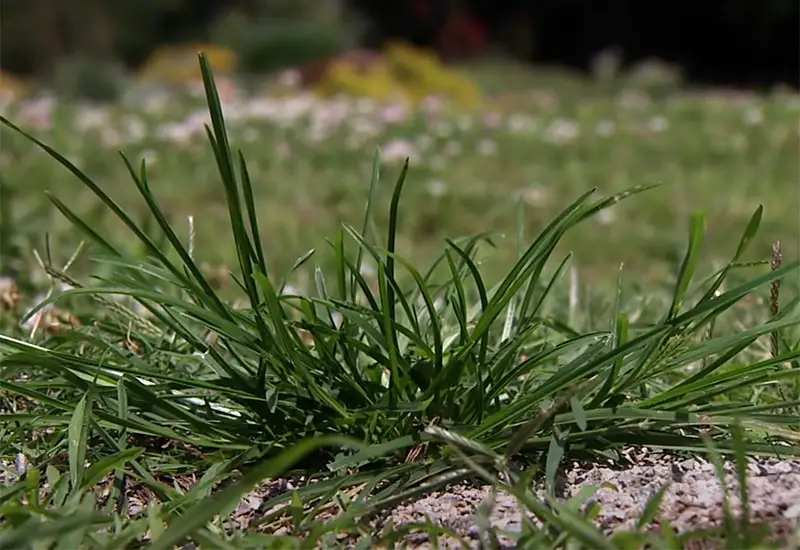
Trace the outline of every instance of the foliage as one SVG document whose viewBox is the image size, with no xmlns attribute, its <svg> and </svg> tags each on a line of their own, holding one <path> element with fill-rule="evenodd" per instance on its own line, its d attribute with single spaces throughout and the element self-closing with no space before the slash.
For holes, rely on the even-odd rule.
<svg viewBox="0 0 800 550">
<path fill-rule="evenodd" d="M 27 92 L 27 87 L 23 81 L 17 77 L 1 70 L 0 71 L 0 101 L 7 101 L 18 100 L 24 97 Z"/>
<path fill-rule="evenodd" d="M 297 66 L 329 57 L 344 51 L 347 42 L 340 29 L 334 23 L 314 18 L 282 17 L 271 17 L 263 16 L 253 19 L 234 13 L 221 20 L 217 25 L 215 35 L 217 40 L 233 50 L 239 59 L 242 73 L 269 73 L 282 69 Z"/>
<path fill-rule="evenodd" d="M 66 98 L 91 100 L 96 101 L 112 101 L 119 98 L 125 86 L 125 74 L 118 65 L 112 62 L 104 62 L 85 56 L 75 56 L 62 59 L 58 61 L 54 78 L 54 86 L 58 94 Z"/>
<path fill-rule="evenodd" d="M 144 82 L 151 82 L 163 84 L 183 84 L 201 81 L 201 74 L 196 64 L 196 57 L 198 52 L 202 51 L 206 53 L 210 64 L 216 72 L 223 74 L 229 73 L 235 70 L 238 64 L 238 58 L 234 52 L 222 46 L 210 44 L 192 43 L 186 44 L 160 47 L 151 54 L 138 73 L 138 78 Z"/>
<path fill-rule="evenodd" d="M 630 85 L 646 91 L 655 97 L 666 97 L 670 94 L 684 87 L 685 79 L 680 67 L 653 59 L 649 59 L 638 63 L 629 70 L 627 77 Z"/>
<path fill-rule="evenodd" d="M 401 43 L 394 43 L 387 47 L 382 61 L 371 63 L 364 67 L 360 67 L 345 58 L 335 61 L 317 88 L 317 92 L 325 98 L 342 94 L 358 97 L 368 97 L 385 102 L 398 94 L 414 104 L 432 96 L 437 96 L 458 107 L 469 109 L 479 106 L 481 101 L 481 92 L 475 82 L 456 70 L 442 65 L 433 53 Z"/>
</svg>

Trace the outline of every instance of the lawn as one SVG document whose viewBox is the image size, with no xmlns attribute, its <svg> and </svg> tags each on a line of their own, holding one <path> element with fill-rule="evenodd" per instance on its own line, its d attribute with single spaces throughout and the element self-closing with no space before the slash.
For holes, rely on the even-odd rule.
<svg viewBox="0 0 800 550">
<path fill-rule="evenodd" d="M 800 343 L 797 260 L 800 256 L 800 99 L 793 93 L 754 94 L 719 90 L 658 89 L 497 67 L 471 67 L 472 74 L 492 93 L 477 111 L 458 110 L 433 99 L 417 108 L 358 99 L 318 100 L 312 93 L 226 90 L 218 113 L 213 87 L 179 94 L 133 93 L 113 106 L 80 105 L 44 98 L 4 105 L 3 117 L 51 147 L 84 174 L 83 180 L 7 123 L 0 131 L 2 306 L 0 310 L 0 457 L 30 464 L 26 478 L 8 472 L 0 492 L 0 547 L 50 548 L 58 536 L 71 548 L 132 548 L 148 539 L 154 548 L 172 548 L 189 538 L 204 548 L 274 547 L 318 541 L 337 530 L 362 534 L 362 545 L 379 544 L 355 520 L 474 474 L 514 492 L 536 518 L 519 547 L 637 547 L 654 535 L 642 532 L 610 539 L 591 523 L 590 510 L 532 495 L 514 464 L 540 464 L 549 491 L 562 461 L 618 457 L 631 445 L 705 455 L 710 446 L 726 453 L 799 455 Z M 300 490 L 262 498 L 264 520 L 245 527 L 225 520 L 265 479 L 303 479 Z M 756 548 L 745 523 L 722 526 L 729 542 Z M 266 538 L 283 513 L 295 530 L 284 538 Z M 60 300 L 26 317 L 54 288 Z"/>
</svg>

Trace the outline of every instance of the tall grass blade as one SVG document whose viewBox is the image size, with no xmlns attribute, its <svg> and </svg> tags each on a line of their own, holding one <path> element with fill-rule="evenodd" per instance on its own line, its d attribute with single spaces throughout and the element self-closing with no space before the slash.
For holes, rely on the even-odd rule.
<svg viewBox="0 0 800 550">
<path fill-rule="evenodd" d="M 368 236 L 368 229 L 372 228 L 373 238 L 378 239 L 377 230 L 374 229 L 373 210 L 378 186 L 380 178 L 380 149 L 377 149 L 374 155 L 371 174 L 366 207 L 362 226 L 361 235 Z M 355 264 L 355 269 L 351 270 L 350 293 L 350 298 L 355 301 L 356 293 L 355 295 L 357 282 L 354 275 L 361 273 L 364 249 L 359 247 L 357 254 L 357 258 Z M 346 299 L 343 294 L 342 299 Z"/>
<path fill-rule="evenodd" d="M 720 288 L 728 274 L 735 264 L 739 261 L 757 233 L 763 216 L 763 206 L 759 205 L 754 212 L 749 221 L 740 239 L 734 256 L 722 270 L 703 296 L 700 301 L 702 302 L 712 298 Z"/>
<path fill-rule="evenodd" d="M 226 195 L 230 221 L 233 232 L 244 285 L 252 308 L 256 311 L 260 301 L 256 285 L 253 279 L 254 248 L 248 235 L 241 203 L 240 192 L 235 173 L 224 116 L 213 74 L 206 54 L 201 52 L 199 56 L 200 67 L 211 121 L 211 128 L 206 127 L 207 136 L 212 147 Z M 259 332 L 264 336 L 267 330 L 260 319 L 256 316 Z M 259 235 L 253 235 L 254 240 Z"/>
<path fill-rule="evenodd" d="M 680 268 L 667 319 L 672 319 L 676 317 L 680 311 L 686 294 L 696 269 L 702 243 L 705 226 L 705 218 L 702 213 L 698 213 L 692 216 L 690 228 L 689 243 Z"/>
<path fill-rule="evenodd" d="M 255 260 L 260 271 L 265 274 L 269 273 L 260 237 L 260 232 L 257 218 L 254 194 L 250 177 L 246 162 L 243 153 L 238 151 L 239 169 L 241 179 L 246 211 L 248 218 L 250 229 L 250 234 L 252 238 L 255 254 Z"/>
</svg>

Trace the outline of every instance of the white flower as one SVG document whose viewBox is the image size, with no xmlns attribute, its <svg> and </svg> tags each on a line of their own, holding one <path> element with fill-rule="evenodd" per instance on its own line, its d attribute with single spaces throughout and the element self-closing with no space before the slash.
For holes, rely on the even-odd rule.
<svg viewBox="0 0 800 550">
<path fill-rule="evenodd" d="M 430 135 L 426 134 L 422 134 L 417 137 L 416 142 L 417 148 L 421 151 L 428 151 L 432 148 L 434 144 L 434 140 Z"/>
<path fill-rule="evenodd" d="M 156 135 L 162 139 L 175 142 L 181 144 L 186 144 L 195 137 L 204 133 L 205 124 L 210 122 L 207 115 L 199 111 L 190 115 L 181 122 L 168 123 L 156 129 Z"/>
<path fill-rule="evenodd" d="M 351 128 L 356 133 L 366 137 L 375 136 L 381 132 L 382 128 L 377 122 L 366 117 L 361 117 L 354 119 L 351 123 Z"/>
<path fill-rule="evenodd" d="M 281 293 L 284 296 L 296 296 L 301 295 L 300 289 L 290 284 L 287 284 L 283 286 Z"/>
<path fill-rule="evenodd" d="M 158 153 L 154 150 L 148 149 L 141 152 L 141 159 L 149 166 L 155 164 L 158 160 Z"/>
<path fill-rule="evenodd" d="M 660 133 L 666 131 L 669 127 L 669 121 L 664 116 L 658 115 L 653 117 L 649 120 L 648 125 L 649 130 L 655 133 Z"/>
<path fill-rule="evenodd" d="M 120 122 L 125 131 L 128 140 L 133 141 L 140 141 L 146 137 L 148 133 L 148 130 L 147 126 L 143 120 L 136 116 L 130 115 L 123 118 Z"/>
<path fill-rule="evenodd" d="M 752 107 L 746 110 L 744 118 L 745 122 L 748 126 L 753 126 L 758 125 L 762 123 L 764 119 L 763 111 L 757 107 Z"/>
<path fill-rule="evenodd" d="M 485 114 L 483 118 L 483 122 L 485 127 L 491 129 L 498 127 L 502 121 L 502 116 L 498 113 L 493 112 Z"/>
<path fill-rule="evenodd" d="M 372 264 L 366 261 L 363 261 L 360 267 L 359 271 L 361 276 L 365 278 L 374 278 L 377 274 L 376 270 Z"/>
<path fill-rule="evenodd" d="M 463 131 L 467 131 L 471 129 L 473 125 L 473 119 L 470 115 L 466 114 L 460 114 L 456 122 L 459 129 Z"/>
<path fill-rule="evenodd" d="M 510 131 L 513 133 L 531 133 L 535 131 L 537 126 L 535 120 L 528 116 L 518 113 L 514 113 L 508 117 L 507 123 Z"/>
<path fill-rule="evenodd" d="M 743 152 L 747 149 L 749 144 L 748 139 L 746 135 L 741 133 L 736 133 L 731 136 L 731 147 L 738 152 Z"/>
<path fill-rule="evenodd" d="M 144 96 L 144 100 L 142 106 L 143 111 L 150 114 L 155 114 L 163 112 L 169 104 L 169 95 L 165 91 L 160 93 L 149 93 Z"/>
<path fill-rule="evenodd" d="M 445 158 L 440 155 L 432 157 L 428 165 L 433 169 L 438 171 L 444 169 L 447 163 Z"/>
<path fill-rule="evenodd" d="M 299 86 L 301 82 L 301 74 L 298 70 L 294 69 L 286 69 L 279 75 L 278 80 L 279 85 L 292 88 L 295 88 Z"/>
<path fill-rule="evenodd" d="M 453 133 L 453 128 L 452 124 L 446 122 L 442 122 L 437 125 L 435 130 L 437 135 L 440 137 L 450 137 Z"/>
<path fill-rule="evenodd" d="M 443 106 L 443 102 L 439 97 L 433 96 L 427 96 L 422 102 L 422 109 L 425 113 L 430 114 L 435 114 L 441 111 Z"/>
<path fill-rule="evenodd" d="M 242 131 L 241 136 L 243 140 L 250 143 L 254 142 L 258 139 L 259 135 L 258 131 L 252 127 L 247 127 Z"/>
<path fill-rule="evenodd" d="M 580 136 L 580 128 L 577 122 L 561 118 L 556 118 L 546 127 L 544 134 L 544 139 L 552 143 L 559 144 L 565 144 L 575 140 Z"/>
<path fill-rule="evenodd" d="M 407 140 L 400 139 L 396 139 L 389 142 L 382 148 L 380 157 L 387 162 L 394 162 L 404 160 L 408 157 L 412 161 L 417 160 L 419 156 L 418 152 L 412 143 Z"/>
<path fill-rule="evenodd" d="M 450 140 L 445 146 L 444 151 L 446 155 L 451 156 L 455 156 L 459 155 L 462 151 L 462 146 L 460 142 L 454 140 Z"/>
<path fill-rule="evenodd" d="M 526 203 L 530 205 L 540 205 L 547 201 L 549 194 L 546 188 L 541 184 L 537 182 L 533 182 L 528 187 L 518 190 L 514 194 L 515 197 L 521 199 Z"/>
<path fill-rule="evenodd" d="M 390 124 L 402 122 L 406 120 L 408 116 L 408 110 L 403 104 L 395 104 L 393 105 L 389 105 L 382 108 L 380 114 L 380 118 L 385 122 Z"/>
<path fill-rule="evenodd" d="M 607 209 L 600 210 L 597 215 L 598 216 L 598 220 L 602 225 L 606 225 L 610 224 L 616 220 L 616 215 L 614 211 L 610 208 L 605 208 Z"/>
<path fill-rule="evenodd" d="M 610 120 L 605 119 L 598 122 L 595 128 L 595 132 L 599 135 L 604 136 L 609 136 L 613 134 L 615 130 L 615 123 Z"/>
<path fill-rule="evenodd" d="M 627 109 L 643 109 L 649 106 L 651 101 L 649 96 L 644 92 L 640 90 L 628 89 L 622 91 L 617 98 L 617 102 L 620 107 Z"/>
<path fill-rule="evenodd" d="M 109 113 L 108 109 L 93 107 L 85 107 L 76 112 L 75 121 L 76 128 L 82 131 L 87 131 L 92 129 L 101 128 L 107 125 L 109 121 Z"/>
<path fill-rule="evenodd" d="M 117 147 L 121 145 L 123 141 L 121 136 L 119 132 L 114 128 L 110 127 L 106 127 L 101 130 L 100 139 L 103 144 L 108 147 L 113 148 Z"/>
<path fill-rule="evenodd" d="M 447 184 L 445 181 L 438 179 L 432 180 L 428 183 L 427 188 L 430 195 L 437 198 L 441 197 L 445 195 L 447 191 Z"/>
<path fill-rule="evenodd" d="M 378 106 L 378 105 L 373 99 L 369 98 L 357 98 L 354 104 L 354 110 L 360 114 L 370 114 L 374 112 Z"/>
<path fill-rule="evenodd" d="M 492 140 L 488 139 L 484 139 L 479 142 L 477 147 L 478 151 L 481 155 L 493 155 L 497 150 L 497 144 Z"/>
</svg>

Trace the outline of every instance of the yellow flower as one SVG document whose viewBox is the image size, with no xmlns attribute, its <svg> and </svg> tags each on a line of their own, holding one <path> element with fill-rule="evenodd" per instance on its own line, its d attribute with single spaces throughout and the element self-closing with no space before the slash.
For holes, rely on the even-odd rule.
<svg viewBox="0 0 800 550">
<path fill-rule="evenodd" d="M 28 90 L 24 82 L 19 78 L 9 73 L 0 70 L 0 98 L 10 98 L 12 101 L 24 97 Z"/>
<path fill-rule="evenodd" d="M 432 53 L 401 43 L 389 44 L 385 52 L 383 62 L 374 64 L 362 70 L 353 64 L 344 60 L 334 63 L 318 86 L 316 92 L 323 97 L 330 97 L 339 94 L 343 94 L 356 97 L 368 97 L 380 101 L 387 101 L 400 95 L 413 104 L 417 104 L 429 96 L 436 95 L 460 108 L 475 108 L 481 105 L 482 95 L 478 86 L 467 76 L 442 65 Z"/>
<path fill-rule="evenodd" d="M 216 74 L 230 73 L 237 67 L 238 60 L 235 54 L 226 48 L 212 44 L 195 43 L 181 44 L 183 45 L 161 47 L 152 53 L 139 72 L 139 77 L 142 81 L 169 84 L 184 84 L 193 82 L 202 78 L 197 58 L 200 51 L 205 53 L 212 68 Z"/>
</svg>

